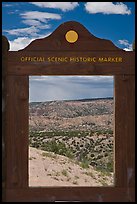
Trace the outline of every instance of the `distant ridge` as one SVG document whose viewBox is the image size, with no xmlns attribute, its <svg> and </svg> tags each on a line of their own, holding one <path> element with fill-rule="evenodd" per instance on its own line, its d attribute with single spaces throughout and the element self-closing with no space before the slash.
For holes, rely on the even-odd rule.
<svg viewBox="0 0 137 204">
<path fill-rule="evenodd" d="M 31 117 L 30 124 L 31 129 L 39 130 L 54 131 L 52 130 L 59 131 L 71 131 L 69 130 L 81 131 L 101 129 L 109 128 L 110 130 L 112 127 L 112 122 L 113 106 L 114 102 L 111 97 L 107 98 L 96 98 L 88 99 L 90 98 L 75 100 L 67 100 L 40 102 L 33 102 L 29 104 L 29 112 Z"/>
<path fill-rule="evenodd" d="M 92 98 L 86 99 L 82 99 L 68 100 L 62 100 L 65 101 L 79 101 L 82 102 L 80 101 L 84 102 L 85 101 L 86 102 L 96 100 L 113 100 L 113 97 L 109 97 L 105 98 Z"/>
<path fill-rule="evenodd" d="M 73 101 L 81 102 L 85 102 L 97 100 L 113 100 L 113 97 L 107 97 L 103 98 L 94 98 L 80 99 L 76 99 L 72 100 L 74 99 L 70 100 L 56 100 L 46 101 L 40 102 L 42 101 L 36 102 L 29 102 L 30 104 L 33 103 L 45 103 L 58 102 L 56 101 L 61 102 L 59 101 L 68 102 L 75 102 Z"/>
</svg>

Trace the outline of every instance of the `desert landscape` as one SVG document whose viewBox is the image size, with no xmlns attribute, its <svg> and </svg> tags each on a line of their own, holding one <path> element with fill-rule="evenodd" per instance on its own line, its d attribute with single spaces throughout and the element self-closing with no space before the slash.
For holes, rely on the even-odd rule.
<svg viewBox="0 0 137 204">
<path fill-rule="evenodd" d="M 113 102 L 113 98 L 105 98 L 99 99 L 65 100 L 41 102 L 33 102 L 29 104 L 29 185 L 32 186 L 109 186 L 114 185 L 114 141 L 113 128 L 114 122 L 113 115 L 114 111 Z"/>
</svg>

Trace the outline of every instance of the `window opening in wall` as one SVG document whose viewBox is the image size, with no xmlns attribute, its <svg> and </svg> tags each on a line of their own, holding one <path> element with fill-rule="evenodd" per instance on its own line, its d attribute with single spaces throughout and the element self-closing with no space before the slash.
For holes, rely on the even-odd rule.
<svg viewBox="0 0 137 204">
<path fill-rule="evenodd" d="M 114 76 L 30 76 L 29 79 L 29 155 L 28 159 L 29 165 L 29 186 L 33 187 L 38 186 L 46 187 L 47 186 L 114 186 L 114 163 L 115 165 L 114 158 Z"/>
</svg>

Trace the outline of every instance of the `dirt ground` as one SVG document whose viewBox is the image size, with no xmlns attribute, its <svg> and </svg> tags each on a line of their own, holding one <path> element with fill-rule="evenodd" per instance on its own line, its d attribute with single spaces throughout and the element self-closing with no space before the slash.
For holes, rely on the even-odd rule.
<svg viewBox="0 0 137 204">
<path fill-rule="evenodd" d="M 79 163 L 64 156 L 54 154 L 54 153 L 42 151 L 32 147 L 29 147 L 29 186 L 82 186 L 113 186 L 114 184 L 114 179 L 112 173 L 111 175 L 107 175 L 101 172 L 97 171 L 91 166 L 89 168 L 85 168 L 81 167 Z"/>
</svg>

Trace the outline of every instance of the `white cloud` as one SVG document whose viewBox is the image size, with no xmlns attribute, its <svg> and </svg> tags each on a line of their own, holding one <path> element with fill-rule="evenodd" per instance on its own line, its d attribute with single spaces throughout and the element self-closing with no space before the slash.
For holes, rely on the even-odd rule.
<svg viewBox="0 0 137 204">
<path fill-rule="evenodd" d="M 48 25 L 44 25 L 40 24 L 42 25 L 38 26 L 38 28 L 43 29 L 47 29 L 51 28 L 51 25 L 46 24 Z"/>
<path fill-rule="evenodd" d="M 86 4 L 85 2 L 85 7 L 86 11 L 92 14 L 100 13 L 107 14 L 120 14 L 124 15 L 125 14 L 129 14 L 127 15 L 131 14 L 131 10 L 129 9 L 128 9 L 127 5 L 123 4 L 125 3 L 119 2 L 115 3 L 115 4 L 112 2 L 87 2 Z"/>
<path fill-rule="evenodd" d="M 119 40 L 119 44 L 121 44 L 126 46 L 130 45 L 129 44 L 128 40 Z"/>
<path fill-rule="evenodd" d="M 119 40 L 118 43 L 125 46 L 124 50 L 127 51 L 132 51 L 133 49 L 132 48 L 132 44 L 129 43 L 128 40 L 124 40 L 126 39 L 122 40 Z"/>
<path fill-rule="evenodd" d="M 17 9 L 15 10 L 14 8 L 14 11 L 9 11 L 8 13 L 9 15 L 19 13 L 19 10 Z"/>
<path fill-rule="evenodd" d="M 72 10 L 78 6 L 79 5 L 78 2 L 28 2 L 30 3 L 43 8 L 48 8 L 61 9 L 63 11 L 67 11 Z"/>
<path fill-rule="evenodd" d="M 48 25 L 40 25 L 36 27 L 34 26 L 23 28 L 14 29 L 8 30 L 4 30 L 4 32 L 6 32 L 11 35 L 20 36 L 20 37 L 23 36 L 23 37 L 26 36 L 30 36 L 30 35 L 34 37 L 35 35 L 35 37 L 39 36 L 38 31 L 39 33 L 40 29 L 48 29 L 52 26 Z"/>
<path fill-rule="evenodd" d="M 11 35 L 22 36 L 26 35 L 25 36 L 27 35 L 36 36 L 38 31 L 40 30 L 34 26 L 30 26 L 32 27 L 23 28 L 15 29 L 8 30 L 4 30 L 4 32 L 6 32 Z"/>
<path fill-rule="evenodd" d="M 10 45 L 10 51 L 17 51 L 24 48 L 34 40 L 35 39 L 31 39 L 27 37 L 19 37 L 19 38 L 12 40 L 14 41 L 9 41 Z"/>
<path fill-rule="evenodd" d="M 9 41 L 10 45 L 10 51 L 17 51 L 21 49 L 23 49 L 27 46 L 34 40 L 35 40 L 35 38 L 23 37 L 19 37 L 13 40 L 14 41 Z M 38 35 L 40 36 L 36 38 L 38 39 L 39 38 L 43 38 L 50 35 L 52 33 L 49 33 L 47 34 L 43 36 L 44 35 Z"/>
<path fill-rule="evenodd" d="M 8 4 L 4 2 L 2 2 L 2 6 L 5 7 L 12 7 L 13 5 L 12 4 Z"/>
<path fill-rule="evenodd" d="M 28 11 L 30 12 L 25 12 L 19 15 L 23 18 L 29 20 L 37 20 L 43 22 L 45 22 L 50 19 L 54 19 L 58 20 L 61 19 L 61 15 L 53 13 L 42 12 L 36 11 Z"/>
<path fill-rule="evenodd" d="M 32 26 L 40 26 L 41 24 L 41 22 L 37 20 L 31 19 L 26 19 L 28 20 L 23 20 L 22 22 L 27 25 Z"/>
<path fill-rule="evenodd" d="M 19 6 L 24 2 L 2 2 L 2 7 L 12 7 Z"/>
<path fill-rule="evenodd" d="M 112 97 L 113 95 L 113 86 L 114 88 L 113 81 L 114 83 L 113 77 L 107 76 L 31 76 L 29 81 L 29 100 L 32 101 L 40 101 L 61 100 L 69 100 L 76 99 L 91 98 L 108 97 Z M 47 91 L 45 93 L 45 87 Z"/>
<path fill-rule="evenodd" d="M 50 29 L 51 27 L 51 25 L 49 24 L 45 24 L 46 21 L 50 19 L 61 19 L 61 16 L 59 14 L 43 12 L 35 11 L 31 11 L 29 12 L 25 12 L 20 14 L 20 15 L 22 18 L 23 19 L 22 22 L 23 23 L 30 26 L 31 27 L 20 28 L 8 30 L 4 30 L 4 32 L 8 33 L 8 34 L 20 37 L 30 37 L 28 36 L 35 37 L 39 37 L 40 34 L 38 33 L 43 29 Z"/>
<path fill-rule="evenodd" d="M 46 24 L 45 26 L 45 23 L 47 23 L 47 20 L 54 19 L 58 20 L 61 19 L 61 15 L 53 13 L 42 12 L 36 11 L 28 11 L 30 12 L 25 12 L 20 14 L 21 18 L 23 19 L 22 22 L 23 23 L 32 27 L 27 28 L 19 29 L 10 30 L 9 33 L 10 34 L 15 35 L 15 33 L 19 33 L 19 34 L 24 33 L 24 30 L 26 34 L 31 34 L 33 36 L 37 36 L 37 33 L 42 29 L 47 29 L 51 28 L 51 25 Z"/>
<path fill-rule="evenodd" d="M 126 48 L 125 48 L 122 50 L 128 51 L 132 51 L 132 49 Z"/>
<path fill-rule="evenodd" d="M 30 80 L 37 81 L 44 81 L 46 80 L 54 82 L 54 80 L 63 81 L 61 80 L 67 81 L 72 83 L 75 82 L 75 83 L 79 81 L 81 82 L 82 81 L 90 83 L 92 80 L 92 83 L 95 82 L 93 83 L 97 82 L 101 82 L 105 83 L 106 82 L 111 82 L 112 84 L 113 76 L 30 76 Z"/>
</svg>

